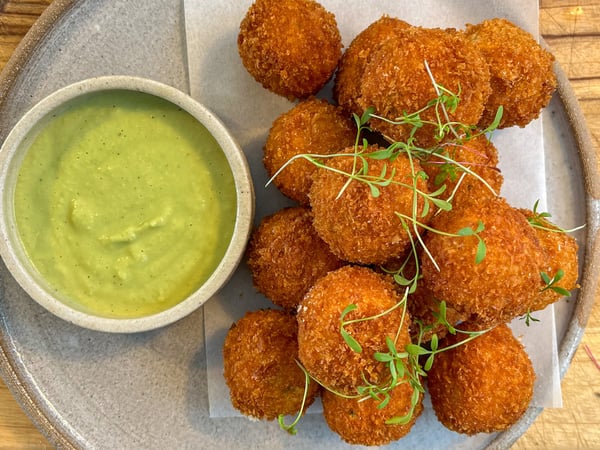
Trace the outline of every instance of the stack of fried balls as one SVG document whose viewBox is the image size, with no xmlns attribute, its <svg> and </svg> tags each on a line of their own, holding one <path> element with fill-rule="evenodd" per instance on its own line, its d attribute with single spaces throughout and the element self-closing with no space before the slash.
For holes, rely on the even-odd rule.
<svg viewBox="0 0 600 450">
<path fill-rule="evenodd" d="M 234 407 L 251 418 L 272 420 L 281 416 L 301 414 L 320 394 L 326 422 L 346 443 L 364 445 L 384 445 L 406 436 L 422 410 L 422 394 L 404 373 L 389 392 L 385 406 L 364 393 L 364 386 L 385 386 L 391 376 L 389 365 L 375 355 L 389 352 L 390 340 L 400 353 L 413 342 L 426 349 L 428 342 L 438 350 L 429 369 L 418 375 L 429 394 L 437 418 L 448 429 L 468 435 L 506 430 L 524 414 L 532 399 L 535 376 L 528 354 L 506 323 L 542 309 L 578 286 L 577 242 L 538 211 L 514 208 L 499 193 L 504 179 L 498 167 L 498 151 L 483 129 L 527 126 L 548 103 L 556 87 L 552 56 L 529 34 L 505 19 L 492 19 L 460 29 L 430 29 L 409 24 L 398 18 L 383 16 L 358 34 L 344 52 L 335 17 L 314 0 L 256 0 L 241 22 L 237 45 L 243 65 L 255 80 L 274 93 L 294 101 L 289 111 L 275 119 L 264 146 L 264 167 L 279 191 L 297 203 L 262 219 L 249 242 L 247 261 L 256 289 L 272 300 L 274 308 L 250 312 L 231 327 L 224 343 L 224 372 Z M 429 107 L 442 88 L 460 98 L 456 106 L 443 109 L 442 123 L 463 124 L 456 133 L 439 134 L 439 110 Z M 399 151 L 392 158 L 375 157 L 391 145 L 400 143 L 419 152 Z M 369 109 L 368 130 L 357 139 L 357 120 Z M 333 102 L 316 97 L 330 79 L 333 83 Z M 419 127 L 399 119 L 421 110 Z M 437 208 L 427 201 L 433 195 L 452 207 Z M 383 173 L 386 181 L 375 189 L 363 179 L 378 179 Z M 347 333 L 360 345 L 360 351 L 348 344 Z M 473 340 L 456 329 L 480 333 Z M 363 180 L 347 175 L 361 173 Z"/>
</svg>

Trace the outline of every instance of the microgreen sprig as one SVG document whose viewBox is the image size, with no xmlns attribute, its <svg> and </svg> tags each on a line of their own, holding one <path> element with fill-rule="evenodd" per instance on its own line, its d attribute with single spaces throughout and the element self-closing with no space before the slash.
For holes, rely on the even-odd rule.
<svg viewBox="0 0 600 450">
<path fill-rule="evenodd" d="M 551 277 L 545 272 L 540 272 L 540 275 L 545 285 L 540 292 L 550 290 L 560 295 L 568 297 L 571 295 L 570 291 L 557 285 L 557 284 L 564 276 L 564 272 L 562 269 L 558 269 L 555 274 Z"/>
<path fill-rule="evenodd" d="M 538 322 L 541 320 L 534 317 L 533 318 L 532 312 L 529 308 L 527 312 L 524 316 L 520 317 L 520 319 L 525 321 L 526 326 L 530 326 L 532 322 Z"/>
<path fill-rule="evenodd" d="M 376 315 L 347 320 L 345 318 L 349 313 L 358 309 L 357 304 L 349 304 L 342 312 L 340 318 L 340 333 L 345 342 L 351 349 L 357 353 L 362 353 L 362 348 L 359 344 L 346 329 L 347 326 L 352 324 L 370 321 L 386 316 L 394 310 L 400 307 L 403 307 L 402 321 L 404 320 L 404 316 L 406 313 L 406 294 L 402 300 L 403 301 L 398 302 L 389 308 Z"/>
<path fill-rule="evenodd" d="M 564 229 L 553 224 L 549 225 L 548 220 L 552 217 L 550 213 L 538 211 L 539 204 L 540 200 L 538 199 L 534 204 L 532 215 L 526 219 L 532 227 L 543 230 L 548 232 L 563 233 L 571 233 L 583 229 L 586 225 L 582 225 L 571 229 Z"/>
<path fill-rule="evenodd" d="M 559 268 L 556 272 L 552 277 L 544 271 L 540 272 L 540 276 L 544 284 L 544 288 L 540 289 L 540 293 L 547 291 L 552 291 L 564 297 L 570 297 L 571 293 L 570 291 L 557 285 L 557 284 L 565 275 L 563 270 Z M 528 310 L 520 319 L 525 321 L 526 326 L 530 326 L 531 322 L 539 322 L 539 319 L 532 316 L 532 311 Z"/>
<path fill-rule="evenodd" d="M 285 417 L 282 413 L 278 417 L 278 422 L 281 429 L 288 432 L 289 434 L 296 435 L 297 431 L 296 426 L 304 412 L 305 407 L 309 389 L 309 385 L 311 381 L 311 378 L 308 372 L 298 360 L 296 360 L 297 365 L 300 367 L 304 374 L 305 378 L 305 383 L 303 396 L 300 408 L 296 416 L 293 421 L 289 425 L 285 423 Z"/>
<path fill-rule="evenodd" d="M 476 237 L 478 241 L 475 259 L 475 264 L 480 264 L 485 258 L 487 251 L 487 247 L 484 240 L 479 234 L 485 229 L 484 223 L 480 220 L 475 228 L 467 227 L 461 228 L 455 233 L 445 232 L 434 228 L 424 223 L 419 222 L 404 214 L 396 212 L 396 215 L 403 220 L 413 221 L 417 226 L 429 231 L 443 236 L 452 237 L 463 237 L 472 236 Z M 440 270 L 433 256 L 429 255 L 436 268 Z"/>
<path fill-rule="evenodd" d="M 478 264 L 482 262 L 486 255 L 487 249 L 486 245 L 484 241 L 479 234 L 483 231 L 485 227 L 482 221 L 479 219 L 477 227 L 473 229 L 469 227 L 465 227 L 457 231 L 457 236 L 475 236 L 478 240 L 477 248 L 476 252 L 475 263 Z"/>
<path fill-rule="evenodd" d="M 457 329 L 448 322 L 446 315 L 446 304 L 442 301 L 439 305 L 439 312 L 433 315 L 436 319 L 433 324 L 425 326 L 419 321 L 419 334 L 415 343 L 409 343 L 401 351 L 397 347 L 397 340 L 386 337 L 387 352 L 377 352 L 372 356 L 375 360 L 386 364 L 389 371 L 389 377 L 383 385 L 368 383 L 357 388 L 358 393 L 366 398 L 372 398 L 378 402 L 378 408 L 383 408 L 388 404 L 391 398 L 390 392 L 401 384 L 408 383 L 413 390 L 410 408 L 406 415 L 394 417 L 385 422 L 389 424 L 406 424 L 411 420 L 420 398 L 425 391 L 420 378 L 426 377 L 433 364 L 435 356 L 440 353 L 457 347 L 466 343 L 489 331 L 489 329 L 478 331 L 469 331 Z M 433 333 L 428 347 L 422 344 L 423 336 L 440 325 L 446 327 L 449 333 L 454 334 L 458 333 L 468 335 L 464 339 L 446 347 L 439 347 L 439 339 L 437 333 Z M 354 350 L 355 341 L 352 337 L 352 340 L 345 340 L 346 344 Z M 401 302 L 406 310 L 406 294 Z M 427 358 L 423 366 L 419 360 L 426 356 Z M 404 326 L 401 322 L 400 327 Z"/>
<path fill-rule="evenodd" d="M 393 306 L 382 312 L 372 316 L 346 320 L 346 316 L 359 308 L 354 304 L 347 305 L 340 315 L 340 332 L 343 339 L 350 349 L 358 353 L 362 353 L 362 345 L 344 328 L 348 325 L 365 321 L 380 319 L 399 307 L 403 309 L 399 326 L 394 340 L 387 335 L 385 339 L 387 352 L 375 352 L 373 356 L 374 360 L 386 364 L 389 371 L 389 377 L 381 384 L 372 383 L 363 375 L 364 385 L 356 387 L 356 394 L 348 394 L 336 391 L 309 374 L 300 362 L 296 361 L 305 374 L 305 389 L 301 407 L 294 421 L 290 425 L 285 424 L 283 414 L 278 417 L 280 427 L 291 434 L 297 434 L 296 426 L 303 414 L 310 381 L 314 381 L 332 393 L 341 397 L 361 401 L 371 399 L 377 402 L 377 408 L 381 409 L 386 407 L 391 399 L 392 390 L 403 384 L 408 383 L 412 389 L 411 400 L 408 412 L 404 415 L 391 417 L 385 423 L 389 425 L 401 425 L 409 423 L 412 419 L 421 397 L 425 391 L 421 378 L 427 376 L 427 372 L 431 369 L 436 355 L 445 351 L 456 348 L 480 336 L 490 330 L 472 331 L 462 330 L 449 323 L 446 315 L 447 309 L 444 300 L 439 303 L 438 312 L 433 313 L 435 320 L 432 324 L 425 326 L 418 320 L 414 321 L 419 325 L 419 333 L 414 343 L 409 343 L 402 349 L 398 349 L 397 344 L 400 333 L 407 319 L 407 299 L 409 290 L 406 289 L 403 298 Z M 446 347 L 439 347 L 440 342 L 437 334 L 433 333 L 427 347 L 423 343 L 423 336 L 439 326 L 443 326 L 452 334 L 465 334 L 466 338 Z M 421 365 L 421 358 L 427 356 L 425 363 Z"/>
</svg>

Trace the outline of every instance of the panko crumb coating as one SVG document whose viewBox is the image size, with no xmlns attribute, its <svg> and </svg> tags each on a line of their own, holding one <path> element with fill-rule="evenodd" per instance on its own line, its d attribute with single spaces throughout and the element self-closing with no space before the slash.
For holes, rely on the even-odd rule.
<svg viewBox="0 0 600 450">
<path fill-rule="evenodd" d="M 578 287 L 577 281 L 579 276 L 578 249 L 578 245 L 576 239 L 565 232 L 559 231 L 559 228 L 547 219 L 536 217 L 535 220 L 545 227 L 556 231 L 550 231 L 538 227 L 534 227 L 535 232 L 544 252 L 544 257 L 540 265 L 540 271 L 544 272 L 551 278 L 555 277 L 559 270 L 563 270 L 563 277 L 554 285 L 570 292 Z M 530 311 L 542 310 L 549 305 L 563 298 L 563 295 L 551 289 L 544 289 L 536 298 L 530 307 Z M 529 219 L 535 216 L 532 210 L 521 209 L 520 211 Z"/>
<path fill-rule="evenodd" d="M 553 71 L 554 56 L 539 45 L 532 35 L 505 19 L 496 18 L 483 21 L 476 25 L 467 25 L 465 34 L 483 55 L 490 69 L 492 89 L 479 125 L 484 128 L 493 122 L 498 107 L 502 105 L 504 110 L 499 128 L 514 126 L 523 127 L 539 116 L 542 109 L 548 104 L 557 85 L 556 77 Z"/>
<path fill-rule="evenodd" d="M 382 408 L 378 408 L 378 402 L 370 398 L 366 400 L 351 399 L 343 398 L 324 389 L 322 395 L 323 411 L 324 417 L 331 430 L 338 434 L 348 444 L 371 446 L 385 445 L 398 440 L 408 434 L 422 410 L 422 395 L 413 412 L 411 420 L 405 424 L 386 424 L 386 421 L 395 417 L 402 417 L 410 412 L 413 389 L 407 381 L 394 388 L 390 393 L 391 398 L 388 404 Z"/>
<path fill-rule="evenodd" d="M 229 388 L 232 405 L 244 415 L 257 419 L 274 420 L 280 415 L 294 415 L 300 410 L 305 390 L 305 374 L 296 362 L 298 348 L 297 341 L 297 322 L 294 316 L 279 310 L 268 310 L 251 311 L 231 327 L 225 339 L 223 350 L 224 362 L 224 377 Z M 311 380 L 305 405 L 305 410 L 313 402 L 319 391 L 319 385 Z"/>
<path fill-rule="evenodd" d="M 476 236 L 448 236 L 430 231 L 424 238 L 425 245 L 440 268 L 435 267 L 431 259 L 425 255 L 421 258 L 422 282 L 440 300 L 445 300 L 447 304 L 483 326 L 489 326 L 509 321 L 526 313 L 539 291 L 541 286 L 540 263 L 543 257 L 543 252 L 536 234 L 523 215 L 499 196 L 458 205 L 450 211 L 439 214 L 431 222 L 431 227 L 442 232 L 454 234 L 467 227 L 476 230 L 480 220 L 486 228 L 478 235 L 484 240 L 487 251 L 481 263 L 476 263 L 476 252 L 479 240 Z"/>
<path fill-rule="evenodd" d="M 289 111 L 279 116 L 273 123 L 265 144 L 263 162 L 269 176 L 273 177 L 279 169 L 293 157 L 302 154 L 331 154 L 339 151 L 354 144 L 357 132 L 355 124 L 342 112 L 341 108 L 333 105 L 322 99 L 311 98 L 299 103 Z M 305 205 L 309 204 L 308 194 L 312 181 L 312 174 L 318 169 L 314 164 L 304 159 L 297 159 L 285 167 L 273 180 L 276 187 L 285 195 L 301 204 Z"/>
<path fill-rule="evenodd" d="M 453 194 L 452 203 L 455 205 L 460 202 L 483 196 L 495 196 L 499 195 L 504 179 L 498 167 L 498 151 L 492 142 L 483 134 L 468 140 L 459 140 L 449 141 L 441 145 L 439 150 L 432 154 L 429 158 L 420 164 L 429 177 L 429 188 L 433 193 L 445 184 L 447 189 L 438 197 L 446 200 Z M 449 163 L 437 155 L 441 155 L 450 158 L 460 165 Z M 465 169 L 472 171 L 475 175 L 468 173 Z M 481 177 L 487 184 L 483 183 L 477 176 Z"/>
<path fill-rule="evenodd" d="M 358 353 L 351 349 L 342 337 L 340 331 L 342 312 L 352 303 L 358 307 L 346 315 L 343 320 L 372 317 L 390 309 L 401 300 L 394 287 L 387 278 L 366 267 L 352 266 L 345 266 L 319 279 L 306 295 L 299 306 L 297 316 L 299 327 L 298 334 L 299 358 L 306 370 L 320 383 L 336 392 L 352 395 L 357 394 L 357 387 L 365 385 L 367 381 L 376 384 L 383 382 L 389 375 L 389 370 L 384 363 L 376 361 L 373 356 L 375 352 L 387 352 L 386 336 L 394 339 L 398 332 L 397 348 L 402 349 L 411 341 L 408 334 L 409 322 L 408 316 L 402 321 L 402 306 L 398 307 L 376 319 L 363 321 L 347 325 L 345 329 L 362 347 L 362 352 Z"/>
<path fill-rule="evenodd" d="M 382 264 L 402 254 L 410 243 L 410 237 L 402 225 L 397 212 L 412 217 L 414 195 L 412 187 L 415 179 L 408 156 L 401 154 L 393 162 L 373 159 L 368 159 L 368 175 L 379 176 L 384 168 L 388 177 L 393 174 L 393 183 L 380 187 L 380 196 L 374 197 L 367 183 L 353 179 L 344 189 L 349 177 L 323 168 L 315 172 L 309 196 L 314 217 L 313 224 L 320 237 L 329 245 L 332 252 L 342 259 L 353 263 L 370 264 Z M 354 148 L 349 148 L 345 151 L 350 156 L 332 158 L 328 163 L 329 167 L 352 174 L 354 162 Z M 422 197 L 418 196 L 416 208 L 420 223 L 427 223 L 433 210 L 423 217 L 424 201 Z M 416 177 L 416 187 L 423 192 L 428 192 L 427 181 L 420 177 Z M 418 161 L 412 160 L 415 175 L 421 170 Z M 366 153 L 378 150 L 379 146 L 371 145 L 365 151 Z M 357 167 L 362 167 L 360 160 Z"/>
<path fill-rule="evenodd" d="M 251 75 L 268 90 L 290 99 L 305 98 L 315 94 L 326 84 L 333 74 L 341 57 L 342 51 L 341 38 L 334 15 L 314 0 L 256 0 L 250 7 L 241 23 L 238 38 L 238 49 L 243 64 Z"/>
<path fill-rule="evenodd" d="M 470 435 L 483 432 L 488 433 L 505 430 L 521 418 L 530 404 L 533 394 L 535 374 L 532 364 L 522 344 L 515 338 L 507 325 L 502 324 L 469 342 L 436 355 L 433 365 L 427 376 L 427 384 L 433 408 L 438 419 L 445 427 L 457 432 Z M 448 335 L 447 339 L 440 343 L 440 348 L 451 345 L 464 338 L 457 335 Z M 465 323 L 464 329 L 469 329 Z"/>
<path fill-rule="evenodd" d="M 412 26 L 403 20 L 384 15 L 359 33 L 344 52 L 339 64 L 335 79 L 333 94 L 335 101 L 349 114 L 354 113 L 361 115 L 363 111 L 356 101 L 360 95 L 361 81 L 365 66 L 373 50 L 390 37 L 395 35 L 398 31 Z"/>
<path fill-rule="evenodd" d="M 340 268 L 344 263 L 334 255 L 316 233 L 312 224 L 312 213 L 308 207 L 288 207 L 263 218 L 259 226 L 252 234 L 247 253 L 247 263 L 250 268 L 255 288 L 266 296 L 275 304 L 287 310 L 295 310 L 305 294 L 318 279 L 331 271 Z"/>
<path fill-rule="evenodd" d="M 377 115 L 393 120 L 422 109 L 431 101 L 438 97 L 431 78 L 426 69 L 425 60 L 437 84 L 460 96 L 460 101 L 455 111 L 448 111 L 450 120 L 460 122 L 467 125 L 476 125 L 480 119 L 490 92 L 489 69 L 481 53 L 460 33 L 449 30 L 412 27 L 401 31 L 381 44 L 372 52 L 363 72 L 360 97 L 356 100 L 363 110 L 373 106 Z M 412 129 L 411 125 L 394 125 L 378 119 L 373 119 L 370 126 L 393 140 L 406 142 Z M 437 144 L 434 125 L 424 125 L 415 133 L 416 143 L 425 148 Z M 430 108 L 421 114 L 422 120 L 436 121 L 434 108 Z"/>
</svg>

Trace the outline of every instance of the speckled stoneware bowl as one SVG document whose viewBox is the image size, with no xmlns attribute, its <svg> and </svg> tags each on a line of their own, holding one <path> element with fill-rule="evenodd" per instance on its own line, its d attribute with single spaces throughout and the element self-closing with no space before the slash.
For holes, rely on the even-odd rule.
<svg viewBox="0 0 600 450">
<path fill-rule="evenodd" d="M 54 314 L 74 324 L 94 330 L 117 333 L 129 333 L 151 330 L 173 323 L 194 311 L 215 294 L 228 280 L 240 262 L 248 239 L 254 215 L 254 195 L 250 172 L 243 152 L 220 120 L 204 106 L 175 88 L 149 79 L 127 76 L 104 76 L 84 80 L 67 86 L 52 93 L 29 110 L 14 127 L 5 141 L 0 152 L 0 182 L 2 207 L 0 211 L 0 253 L 9 271 L 27 293 L 38 303 Z M 20 237 L 15 216 L 14 196 L 17 177 L 21 164 L 33 141 L 50 117 L 57 114 L 65 104 L 90 94 L 101 94 L 116 90 L 139 92 L 166 100 L 188 113 L 209 131 L 224 153 L 234 178 L 237 205 L 232 210 L 233 232 L 223 256 L 212 273 L 196 290 L 173 306 L 147 315 L 119 318 L 98 315 L 79 306 L 76 298 L 69 301 L 49 285 L 36 269 L 27 255 Z"/>
</svg>

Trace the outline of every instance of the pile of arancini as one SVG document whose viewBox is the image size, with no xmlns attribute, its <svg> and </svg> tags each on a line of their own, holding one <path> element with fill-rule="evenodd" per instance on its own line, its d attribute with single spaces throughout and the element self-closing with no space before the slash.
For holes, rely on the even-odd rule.
<svg viewBox="0 0 600 450">
<path fill-rule="evenodd" d="M 373 356 L 378 352 L 388 353 L 387 337 L 400 352 L 412 341 L 424 345 L 434 335 L 441 348 L 454 347 L 436 354 L 432 367 L 423 378 L 439 421 L 447 428 L 465 434 L 506 430 L 522 416 L 532 399 L 535 374 L 524 348 L 506 323 L 542 309 L 578 286 L 577 242 L 538 212 L 514 208 L 499 195 L 503 180 L 498 166 L 498 151 L 482 131 L 494 123 L 498 128 L 528 125 L 548 103 L 556 86 L 552 55 L 540 47 L 532 36 L 504 19 L 490 19 L 462 30 L 421 28 L 385 15 L 358 34 L 344 53 L 335 17 L 313 0 L 256 0 L 242 20 L 237 44 L 244 67 L 265 89 L 299 102 L 274 121 L 264 147 L 264 166 L 280 191 L 298 204 L 264 218 L 251 238 L 246 258 L 256 289 L 272 300 L 273 309 L 249 312 L 230 328 L 224 344 L 224 371 L 234 407 L 249 417 L 271 420 L 282 415 L 301 414 L 321 394 L 325 421 L 346 443 L 365 445 L 384 445 L 407 435 L 422 409 L 420 394 L 415 403 L 414 387 L 405 375 L 389 393 L 387 406 L 359 392 L 366 386 L 385 386 L 390 380 L 390 367 Z M 436 110 L 426 105 L 439 96 L 439 88 L 458 95 L 458 106 L 444 110 L 444 122 L 460 123 L 471 127 L 442 135 L 434 124 Z M 391 159 L 368 158 L 393 142 L 407 142 L 419 152 L 399 152 Z M 377 117 L 369 119 L 368 146 L 359 139 L 353 115 L 359 116 L 372 107 Z M 452 328 L 486 332 L 471 341 L 439 323 L 441 305 Z M 389 178 L 374 192 L 368 184 L 347 176 L 357 170 L 368 176 Z M 334 103 L 314 97 L 334 76 Z M 422 126 L 416 127 L 398 120 L 412 112 L 421 111 Z M 451 208 L 438 209 L 427 204 L 427 194 L 451 203 Z M 342 319 L 349 322 L 343 329 L 362 346 L 359 353 L 342 337 Z M 401 279 L 417 280 L 409 295 Z M 388 420 L 409 415 L 411 419 L 389 425 Z M 542 272 L 552 279 L 552 290 L 542 278 Z M 325 168 L 307 160 L 311 154 Z M 305 373 L 310 376 L 309 388 L 305 390 Z M 486 254 L 481 258 L 481 240 Z"/>
</svg>

